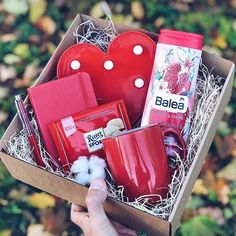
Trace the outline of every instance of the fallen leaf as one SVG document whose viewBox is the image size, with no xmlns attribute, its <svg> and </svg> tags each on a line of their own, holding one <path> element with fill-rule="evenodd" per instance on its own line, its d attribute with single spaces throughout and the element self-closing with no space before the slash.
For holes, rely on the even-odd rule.
<svg viewBox="0 0 236 236">
<path fill-rule="evenodd" d="M 225 157 L 231 156 L 236 157 L 236 142 L 235 138 L 233 134 L 229 134 L 223 138 L 218 135 L 216 135 L 214 140 L 217 150 L 217 151 L 222 158 L 227 158 Z"/>
<path fill-rule="evenodd" d="M 171 1 L 170 6 L 181 12 L 186 12 L 190 11 L 189 5 L 184 3 L 176 2 L 172 2 Z"/>
<path fill-rule="evenodd" d="M 50 207 L 55 207 L 56 201 L 54 197 L 46 193 L 42 193 L 44 192 L 40 193 L 35 193 L 30 196 L 29 195 L 28 202 L 30 205 L 39 209 L 44 209 Z"/>
<path fill-rule="evenodd" d="M 204 163 L 201 171 L 201 175 L 203 175 L 209 170 L 214 171 L 218 171 L 219 167 L 219 158 L 217 158 L 213 156 L 207 156 L 207 157 Z"/>
<path fill-rule="evenodd" d="M 3 60 L 5 63 L 10 65 L 18 63 L 21 61 L 21 58 L 18 56 L 14 54 L 6 54 L 3 58 Z"/>
<path fill-rule="evenodd" d="M 27 233 L 27 236 L 52 236 L 54 235 L 46 231 L 45 230 L 44 226 L 40 224 L 32 224 L 34 225 L 29 225 Z"/>
<path fill-rule="evenodd" d="M 207 169 L 205 172 L 204 176 L 202 177 L 203 179 L 203 181 L 207 189 L 215 189 L 216 182 L 217 180 L 215 174 L 212 169 Z"/>
<path fill-rule="evenodd" d="M 1 2 L 0 6 L 0 10 L 1 14 L 3 12 L 5 12 L 5 10 Z"/>
<path fill-rule="evenodd" d="M 7 14 L 4 19 L 4 23 L 6 26 L 10 26 L 11 25 L 15 22 L 16 18 L 16 16 L 11 14 Z"/>
<path fill-rule="evenodd" d="M 223 35 L 219 35 L 213 39 L 213 44 L 219 48 L 222 49 L 226 49 L 228 45 L 226 40 L 225 37 L 221 36 Z"/>
<path fill-rule="evenodd" d="M 38 69 L 34 64 L 28 64 L 24 72 L 23 77 L 22 79 L 17 79 L 14 83 L 14 87 L 16 88 L 25 87 L 29 87 L 32 83 L 33 79 L 37 76 L 40 71 L 39 67 Z"/>
<path fill-rule="evenodd" d="M 125 21 L 125 16 L 121 14 L 116 14 L 112 16 L 113 22 L 117 24 L 123 24 Z"/>
<path fill-rule="evenodd" d="M 220 178 L 222 178 L 229 181 L 236 181 L 236 159 L 233 159 L 232 161 L 221 170 L 217 173 L 217 177 Z"/>
<path fill-rule="evenodd" d="M 208 194 L 208 190 L 204 184 L 203 180 L 201 179 L 197 179 L 196 183 L 195 184 L 192 192 L 195 194 L 200 195 L 206 195 Z"/>
<path fill-rule="evenodd" d="M 15 34 L 8 33 L 10 34 L 4 34 L 0 37 L 0 41 L 4 42 L 5 43 L 10 42 L 16 39 L 17 36 L 15 32 Z"/>
<path fill-rule="evenodd" d="M 30 35 L 28 40 L 30 41 L 28 42 L 31 42 L 35 44 L 40 43 L 41 40 L 39 35 L 37 35 L 33 34 L 35 35 Z"/>
<path fill-rule="evenodd" d="M 197 211 L 199 215 L 204 215 L 208 216 L 213 219 L 220 225 L 224 225 L 225 221 L 224 216 L 222 209 L 221 209 L 218 207 L 202 207 L 204 208 L 199 208 Z"/>
<path fill-rule="evenodd" d="M 22 214 L 22 218 L 23 218 L 29 222 L 30 224 L 34 224 L 39 221 L 36 219 L 37 217 L 34 212 L 30 212 L 30 209 L 25 208 L 27 209 L 23 210 Z"/>
<path fill-rule="evenodd" d="M 216 4 L 215 0 L 208 0 L 208 5 L 213 6 L 217 5 Z"/>
<path fill-rule="evenodd" d="M 231 209 L 227 207 L 227 208 L 224 209 L 224 216 L 226 220 L 227 218 L 227 220 L 234 217 L 234 213 Z"/>
<path fill-rule="evenodd" d="M 6 229 L 2 231 L 0 231 L 0 236 L 11 236 L 12 234 L 12 230 L 10 229 Z"/>
<path fill-rule="evenodd" d="M 221 121 L 220 122 L 218 126 L 217 132 L 222 136 L 224 137 L 231 133 L 231 128 L 229 126 L 228 122 L 227 122 L 223 120 Z"/>
<path fill-rule="evenodd" d="M 17 44 L 17 45 L 13 50 L 14 53 L 22 58 L 28 58 L 30 54 L 29 45 L 25 43 L 19 43 L 21 44 Z"/>
<path fill-rule="evenodd" d="M 235 32 L 236 30 L 236 21 L 235 19 L 232 23 L 232 27 Z M 235 2 L 236 4 L 236 1 Z"/>
<path fill-rule="evenodd" d="M 235 135 L 234 134 L 228 135 L 225 139 L 225 144 L 226 142 L 229 150 L 229 155 L 234 156 L 232 157 L 236 158 L 236 142 Z"/>
<path fill-rule="evenodd" d="M 41 45 L 39 49 L 39 51 L 41 54 L 46 53 L 47 49 L 47 47 L 46 43 L 45 43 L 41 44 Z"/>
<path fill-rule="evenodd" d="M 233 115 L 234 111 L 234 109 L 229 105 L 227 105 L 225 109 L 225 113 L 228 117 L 229 116 Z M 231 52 L 232 52 L 232 51 L 231 50 Z M 231 55 L 231 57 L 232 57 L 232 56 Z"/>
<path fill-rule="evenodd" d="M 220 135 L 216 134 L 214 138 L 214 143 L 216 147 L 217 151 L 217 153 L 221 156 L 219 157 L 225 158 L 226 156 L 224 152 L 222 150 L 222 143 L 223 141 Z"/>
<path fill-rule="evenodd" d="M 0 89 L 0 96 L 1 100 L 3 98 L 5 98 L 9 96 L 9 88 L 1 86 Z"/>
<path fill-rule="evenodd" d="M 20 15 L 24 14 L 28 11 L 29 7 L 28 1 L 26 0 L 3 0 L 3 6 L 7 12 L 11 13 L 12 14 L 17 16 Z"/>
<path fill-rule="evenodd" d="M 236 8 L 236 0 L 230 0 L 229 3 L 230 1 L 230 5 L 234 8 Z"/>
<path fill-rule="evenodd" d="M 186 222 L 182 224 L 181 225 L 180 229 L 181 233 L 182 236 L 205 236 L 205 235 L 209 236 L 213 236 L 218 235 L 221 231 L 220 226 L 213 220 L 207 216 L 203 215 L 199 215 Z"/>
<path fill-rule="evenodd" d="M 55 6 L 60 7 L 64 6 L 65 5 L 66 5 L 67 0 L 54 0 L 54 2 Z"/>
<path fill-rule="evenodd" d="M 224 179 L 218 179 L 216 182 L 215 189 L 217 194 L 218 200 L 224 204 L 225 205 L 229 202 L 229 198 L 230 190 L 229 186 Z"/>
<path fill-rule="evenodd" d="M 120 13 L 124 12 L 125 6 L 123 3 L 119 2 L 118 2 L 114 5 L 112 5 L 112 7 L 114 10 L 114 12 L 119 13 Z"/>
<path fill-rule="evenodd" d="M 13 200 L 18 201 L 23 201 L 27 200 L 27 195 L 28 187 L 25 185 L 20 185 L 19 188 L 14 188 L 9 192 L 8 197 Z"/>
<path fill-rule="evenodd" d="M 55 209 L 50 208 L 46 209 L 43 211 L 42 212 L 41 220 L 45 228 L 45 230 L 56 235 L 61 235 L 63 231 L 67 229 L 70 224 L 71 223 L 66 222 L 67 216 L 67 210 L 64 208 L 60 207 L 60 208 Z"/>
<path fill-rule="evenodd" d="M 0 205 L 5 206 L 7 206 L 9 203 L 7 200 L 0 198 Z"/>
<path fill-rule="evenodd" d="M 47 42 L 46 45 L 47 51 L 52 55 L 56 49 L 55 43 L 54 45 L 52 42 Z"/>
<path fill-rule="evenodd" d="M 36 23 L 36 27 L 41 30 L 48 35 L 51 35 L 55 33 L 56 28 L 56 24 L 55 22 L 51 17 L 47 16 L 44 16 L 40 18 Z"/>
<path fill-rule="evenodd" d="M 103 4 L 105 4 L 101 1 L 100 1 L 95 4 L 93 6 L 90 11 L 90 15 L 97 18 L 102 18 L 100 17 L 104 16 Z"/>
<path fill-rule="evenodd" d="M 4 165 L 2 161 L 0 161 L 0 189 L 4 189 L 5 187 L 10 185 L 11 184 L 15 184 L 16 180 L 15 182 L 15 179 L 11 178 L 10 174 L 9 173 Z M 0 111 L 0 115 L 1 117 L 1 112 L 3 111 Z"/>
<path fill-rule="evenodd" d="M 8 117 L 8 113 L 6 113 L 2 111 L 0 111 L 0 126 Z"/>
<path fill-rule="evenodd" d="M 30 22 L 35 23 L 36 23 L 41 16 L 45 13 L 47 6 L 47 1 L 45 0 L 30 0 L 29 3 L 30 4 L 29 15 Z"/>
<path fill-rule="evenodd" d="M 3 82 L 7 81 L 9 79 L 14 79 L 16 76 L 16 71 L 14 67 L 10 67 L 3 64 L 1 65 L 0 66 L 0 81 Z"/>
<path fill-rule="evenodd" d="M 230 189 L 225 179 L 219 178 L 219 176 L 216 176 L 214 172 L 211 170 L 207 170 L 205 173 L 205 175 L 203 177 L 205 185 L 208 188 L 206 189 L 210 189 L 214 191 L 218 200 L 225 205 L 229 202 L 229 197 Z"/>
<path fill-rule="evenodd" d="M 162 27 L 160 26 L 163 26 L 165 22 L 165 18 L 163 17 L 159 17 L 154 21 L 154 26 L 158 29 Z"/>
<path fill-rule="evenodd" d="M 203 197 L 192 195 L 189 199 L 186 205 L 186 208 L 194 210 L 199 208 L 203 206 L 204 206 L 204 200 L 201 198 Z"/>
<path fill-rule="evenodd" d="M 190 208 L 185 208 L 183 214 L 181 218 L 181 222 L 185 222 L 190 220 L 190 219 L 194 217 L 194 210 Z"/>
<path fill-rule="evenodd" d="M 142 20 L 143 19 L 145 15 L 145 11 L 142 3 L 138 1 L 133 1 L 131 4 L 131 12 L 134 17 L 139 20 Z"/>
<path fill-rule="evenodd" d="M 113 15 L 112 20 L 113 18 L 114 23 L 119 24 L 121 24 L 134 27 L 139 28 L 140 28 L 141 24 L 141 23 L 136 21 L 135 23 L 134 20 L 134 19 L 132 15 L 127 15 L 125 16 L 121 14 L 115 14 L 117 15 Z"/>
</svg>

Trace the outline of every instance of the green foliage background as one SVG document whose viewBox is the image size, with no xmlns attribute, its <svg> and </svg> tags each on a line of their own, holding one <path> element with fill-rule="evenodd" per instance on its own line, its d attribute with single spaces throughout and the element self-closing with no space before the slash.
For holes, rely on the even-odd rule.
<svg viewBox="0 0 236 236">
<path fill-rule="evenodd" d="M 30 86 L 47 62 L 77 13 L 89 14 L 98 17 L 104 17 L 99 1 L 89 0 L 76 1 L 56 0 L 45 1 L 41 0 L 30 1 L 26 0 L 3 0 L 0 4 L 0 138 L 14 116 L 15 110 L 13 97 L 17 94 L 25 94 L 26 87 Z M 208 155 L 207 161 L 199 178 L 185 211 L 180 228 L 176 234 L 185 236 L 198 235 L 236 235 L 236 144 L 235 140 L 236 134 L 235 124 L 236 120 L 236 82 L 235 80 L 231 101 L 227 107 L 223 120 L 220 124 L 215 140 Z M 150 31 L 157 32 L 162 28 L 171 28 L 204 34 L 205 44 L 205 50 L 230 60 L 236 62 L 236 0 L 225 1 L 209 0 L 186 0 L 166 1 L 162 0 L 134 1 L 125 0 L 121 1 L 107 1 L 113 13 L 113 22 L 145 28 Z M 47 229 L 47 235 L 76 235 L 80 231 L 70 223 L 67 203 L 56 198 L 56 205 L 53 211 L 48 209 L 40 209 L 36 206 L 31 206 L 28 200 L 31 195 L 38 191 L 13 179 L 0 161 L 0 236 L 14 235 L 16 236 L 27 235 L 29 225 L 41 224 Z M 64 226 L 59 228 L 59 223 Z"/>
</svg>

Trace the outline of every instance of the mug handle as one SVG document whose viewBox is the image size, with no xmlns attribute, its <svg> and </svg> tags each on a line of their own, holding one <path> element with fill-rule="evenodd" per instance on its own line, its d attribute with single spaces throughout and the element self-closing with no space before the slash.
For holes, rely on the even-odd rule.
<svg viewBox="0 0 236 236">
<path fill-rule="evenodd" d="M 170 134 L 175 137 L 175 138 L 177 142 L 180 147 L 179 149 L 181 152 L 182 153 L 181 157 L 184 161 L 186 159 L 187 155 L 187 149 L 186 144 L 180 132 L 177 130 L 173 128 L 164 128 L 162 129 L 163 141 L 167 135 Z M 175 169 L 174 160 L 172 164 L 171 162 L 170 165 L 172 168 L 173 169 Z M 166 145 L 164 141 L 165 147 Z"/>
</svg>

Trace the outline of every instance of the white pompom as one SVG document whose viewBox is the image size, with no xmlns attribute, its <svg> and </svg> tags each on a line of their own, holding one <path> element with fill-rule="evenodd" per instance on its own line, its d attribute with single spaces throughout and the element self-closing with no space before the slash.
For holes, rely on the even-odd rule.
<svg viewBox="0 0 236 236">
<path fill-rule="evenodd" d="M 101 179 L 105 179 L 106 175 L 105 170 L 103 167 L 99 166 L 95 168 L 94 168 L 91 174 L 90 182 L 92 182 L 94 179 L 99 178 Z"/>
<path fill-rule="evenodd" d="M 97 157 L 99 156 L 93 155 L 92 155 L 89 160 L 89 168 L 91 171 L 92 173 L 94 169 L 98 167 L 98 166 L 104 168 L 102 169 L 106 168 L 107 165 L 106 164 L 105 160 L 101 158 Z"/>
<path fill-rule="evenodd" d="M 83 172 L 84 173 L 88 173 L 89 163 L 88 158 L 85 156 L 81 156 L 78 158 L 79 159 L 75 161 L 71 167 L 71 172 L 74 173 L 79 173 Z"/>
<path fill-rule="evenodd" d="M 78 173 L 75 177 L 75 181 L 80 184 L 82 185 L 86 185 L 90 183 L 90 178 L 91 178 L 90 174 L 86 173 Z"/>
</svg>

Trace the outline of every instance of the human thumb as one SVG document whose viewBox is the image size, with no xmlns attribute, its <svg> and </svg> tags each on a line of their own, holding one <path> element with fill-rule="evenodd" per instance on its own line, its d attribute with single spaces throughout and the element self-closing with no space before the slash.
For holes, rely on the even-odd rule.
<svg viewBox="0 0 236 236">
<path fill-rule="evenodd" d="M 93 229 L 96 230 L 96 235 L 118 235 L 110 222 L 104 211 L 103 204 L 105 202 L 107 195 L 107 189 L 105 181 L 101 179 L 95 179 L 91 184 L 86 199 L 87 208 L 88 208 L 89 217 L 91 221 L 90 223 L 93 225 Z"/>
</svg>

